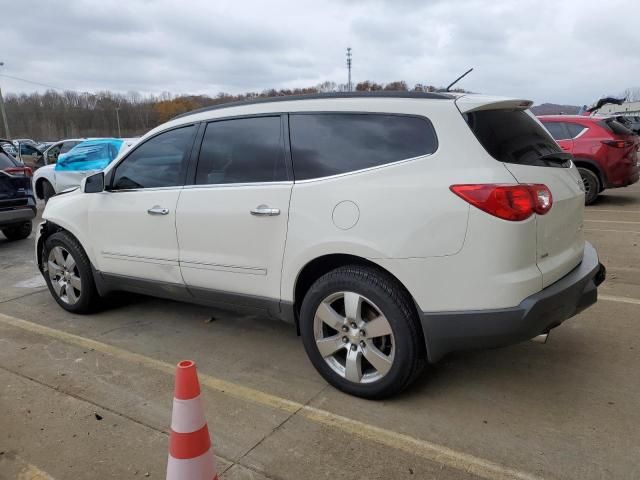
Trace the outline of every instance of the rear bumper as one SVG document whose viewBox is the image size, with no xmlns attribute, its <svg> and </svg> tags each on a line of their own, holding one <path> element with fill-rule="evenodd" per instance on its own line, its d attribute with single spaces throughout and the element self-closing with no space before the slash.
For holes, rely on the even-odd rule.
<svg viewBox="0 0 640 480">
<path fill-rule="evenodd" d="M 597 286 L 605 280 L 605 267 L 599 263 L 597 253 L 593 246 L 586 241 L 583 260 L 577 267 L 555 283 L 537 293 L 526 298 L 518 306 L 502 309 L 454 312 L 421 312 L 421 320 L 426 341 L 429 361 L 433 363 L 449 352 L 477 348 L 487 348 L 503 346 L 530 339 L 559 325 L 565 320 L 577 314 L 597 301 Z"/>
<path fill-rule="evenodd" d="M 32 220 L 36 215 L 36 207 L 34 199 L 30 199 L 26 206 L 4 210 L 0 210 L 0 227 L 4 227 Z"/>
<path fill-rule="evenodd" d="M 621 180 L 611 181 L 607 186 L 607 188 L 617 188 L 629 186 L 636 183 L 640 180 L 640 167 L 638 164 L 633 166 L 628 175 L 622 176 Z"/>
</svg>

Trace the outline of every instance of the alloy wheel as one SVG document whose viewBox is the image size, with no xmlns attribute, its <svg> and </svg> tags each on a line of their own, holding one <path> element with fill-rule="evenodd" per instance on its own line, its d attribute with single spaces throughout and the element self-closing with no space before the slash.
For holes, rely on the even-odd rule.
<svg viewBox="0 0 640 480">
<path fill-rule="evenodd" d="M 73 257 L 68 250 L 60 246 L 54 246 L 49 253 L 47 264 L 48 273 L 51 284 L 57 296 L 64 302 L 70 305 L 76 304 L 82 292 L 82 283 L 77 265 Z"/>
<path fill-rule="evenodd" d="M 582 174 L 581 175 L 582 180 L 584 187 L 586 196 L 589 197 L 593 188 L 592 182 Z"/>
<path fill-rule="evenodd" d="M 345 379 L 355 383 L 371 383 L 379 380 L 387 374 L 393 365 L 395 349 L 395 342 L 390 323 L 380 309 L 369 299 L 355 292 L 340 291 L 332 294 L 324 299 L 317 307 L 314 318 L 314 337 L 318 351 L 332 370 Z"/>
</svg>

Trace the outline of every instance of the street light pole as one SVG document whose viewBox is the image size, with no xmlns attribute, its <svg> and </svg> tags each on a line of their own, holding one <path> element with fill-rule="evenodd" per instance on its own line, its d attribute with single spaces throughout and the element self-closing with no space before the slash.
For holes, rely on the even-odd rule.
<svg viewBox="0 0 640 480">
<path fill-rule="evenodd" d="M 117 120 L 118 136 L 118 138 L 122 138 L 121 136 L 121 132 L 119 114 L 119 107 L 115 108 Z"/>
<path fill-rule="evenodd" d="M 6 113 L 1 88 L 0 89 L 0 111 L 2 118 L 3 121 L 5 134 L 7 139 L 11 139 Z M 0 61 L 0 67 L 4 65 L 4 63 Z"/>
<path fill-rule="evenodd" d="M 348 76 L 347 91 L 351 92 L 352 90 L 351 74 L 352 58 L 352 51 L 351 47 L 348 47 L 347 50 L 347 55 L 346 53 L 347 60 Z"/>
</svg>

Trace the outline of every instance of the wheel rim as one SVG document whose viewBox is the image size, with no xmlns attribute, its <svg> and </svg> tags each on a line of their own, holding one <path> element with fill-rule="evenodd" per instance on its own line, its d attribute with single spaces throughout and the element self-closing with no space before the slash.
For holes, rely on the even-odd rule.
<svg viewBox="0 0 640 480">
<path fill-rule="evenodd" d="M 343 378 L 355 383 L 371 383 L 379 380 L 387 374 L 393 364 L 395 349 L 395 342 L 390 323 L 382 312 L 372 301 L 357 293 L 342 291 L 328 296 L 319 305 L 314 316 L 314 336 L 317 349 L 329 367 Z"/>
<path fill-rule="evenodd" d="M 585 196 L 588 197 L 590 196 L 593 189 L 593 187 L 592 183 L 588 177 L 585 174 L 581 173 L 581 176 L 585 191 Z"/>
<path fill-rule="evenodd" d="M 68 250 L 60 246 L 55 246 L 49 253 L 47 265 L 49 278 L 52 286 L 59 299 L 70 305 L 74 305 L 78 300 L 81 294 L 82 288 L 82 284 L 78 268 L 76 264 L 75 260 Z"/>
</svg>

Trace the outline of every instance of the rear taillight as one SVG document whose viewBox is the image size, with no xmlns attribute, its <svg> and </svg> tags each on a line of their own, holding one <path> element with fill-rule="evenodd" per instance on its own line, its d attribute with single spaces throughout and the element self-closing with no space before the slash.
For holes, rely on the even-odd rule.
<svg viewBox="0 0 640 480">
<path fill-rule="evenodd" d="M 633 145 L 633 141 L 617 140 L 605 140 L 601 142 L 608 146 L 616 148 L 627 148 Z"/>
<path fill-rule="evenodd" d="M 502 219 L 512 221 L 523 221 L 535 213 L 542 215 L 546 214 L 551 208 L 553 204 L 553 197 L 548 187 L 542 184 L 465 184 L 461 185 L 451 185 L 450 190 L 457 195 L 472 205 L 490 214 Z"/>
<path fill-rule="evenodd" d="M 21 175 L 29 177 L 31 177 L 33 172 L 31 168 L 29 167 L 10 167 L 12 168 L 7 168 L 3 170 L 7 173 L 8 173 L 12 175 Z"/>
</svg>

